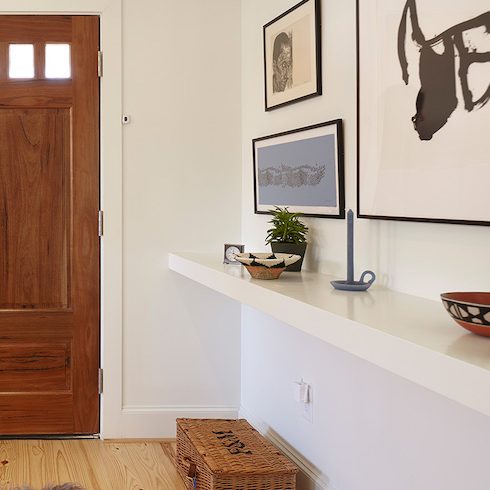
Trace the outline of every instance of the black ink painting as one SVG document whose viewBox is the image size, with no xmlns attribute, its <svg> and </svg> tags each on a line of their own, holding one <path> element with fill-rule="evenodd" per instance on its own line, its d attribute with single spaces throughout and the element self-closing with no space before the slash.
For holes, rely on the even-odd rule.
<svg viewBox="0 0 490 490">
<path fill-rule="evenodd" d="M 461 88 L 465 110 L 469 112 L 483 107 L 490 100 L 490 83 L 484 93 L 476 98 L 470 89 L 468 81 L 469 68 L 474 63 L 490 63 L 490 52 L 479 52 L 472 46 L 469 32 L 473 29 L 484 27 L 487 35 L 490 31 L 490 11 L 485 12 L 478 16 L 448 28 L 443 32 L 427 40 L 421 27 L 417 11 L 416 0 L 407 0 L 402 15 L 398 33 L 398 54 L 403 80 L 407 86 L 409 82 L 409 67 L 406 54 L 406 46 L 408 15 L 410 16 L 411 32 L 411 39 L 419 49 L 419 68 L 420 88 L 415 103 L 416 112 L 412 119 L 413 125 L 421 140 L 431 140 L 436 132 L 444 127 L 458 106 L 457 89 L 458 81 Z"/>
<path fill-rule="evenodd" d="M 358 142 L 357 195 L 359 217 L 372 219 L 464 224 L 490 226 L 490 154 L 487 136 L 490 126 L 490 0 L 356 0 L 357 8 Z M 306 162 L 313 166 L 318 162 Z"/>
</svg>

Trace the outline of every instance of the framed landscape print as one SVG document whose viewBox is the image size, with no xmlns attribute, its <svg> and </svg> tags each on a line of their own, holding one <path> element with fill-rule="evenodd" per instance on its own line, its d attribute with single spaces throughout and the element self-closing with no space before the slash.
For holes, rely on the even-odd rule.
<svg viewBox="0 0 490 490">
<path fill-rule="evenodd" d="M 263 27 L 265 90 L 265 107 L 266 111 L 321 94 L 322 90 L 321 63 L 321 29 L 320 0 L 304 0 L 271 21 Z"/>
<path fill-rule="evenodd" d="M 358 0 L 358 217 L 386 219 L 458 223 L 465 224 L 490 225 L 490 149 L 488 138 L 490 123 L 490 48 L 490 13 L 488 0 L 454 1 L 436 0 Z"/>
<path fill-rule="evenodd" d="M 275 206 L 288 207 L 289 211 L 302 213 L 306 216 L 345 218 L 344 185 L 344 164 L 342 120 L 332 121 L 259 138 L 253 140 L 254 184 L 255 214 L 268 214 Z"/>
</svg>

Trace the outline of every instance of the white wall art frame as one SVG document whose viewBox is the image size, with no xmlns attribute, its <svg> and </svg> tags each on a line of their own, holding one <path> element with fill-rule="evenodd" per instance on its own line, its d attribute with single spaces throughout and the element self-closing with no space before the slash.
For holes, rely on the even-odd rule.
<svg viewBox="0 0 490 490">
<path fill-rule="evenodd" d="M 358 217 L 368 218 L 490 225 L 490 158 L 487 135 L 490 124 L 490 51 L 490 36 L 487 31 L 490 21 L 488 0 L 450 1 L 440 0 L 357 0 L 358 32 Z"/>
</svg>

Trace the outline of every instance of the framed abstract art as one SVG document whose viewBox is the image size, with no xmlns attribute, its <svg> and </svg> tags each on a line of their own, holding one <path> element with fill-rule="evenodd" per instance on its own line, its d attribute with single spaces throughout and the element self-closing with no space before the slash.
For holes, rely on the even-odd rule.
<svg viewBox="0 0 490 490">
<path fill-rule="evenodd" d="M 255 214 L 267 214 L 275 206 L 288 207 L 289 211 L 301 213 L 306 216 L 333 218 L 345 218 L 344 199 L 344 164 L 342 120 L 335 120 L 327 122 L 255 139 L 253 141 L 254 183 Z"/>
<path fill-rule="evenodd" d="M 490 13 L 488 0 L 455 1 L 439 0 L 357 0 L 358 59 L 358 216 L 368 218 L 490 225 L 490 147 L 488 143 L 488 129 L 490 125 Z"/>
</svg>

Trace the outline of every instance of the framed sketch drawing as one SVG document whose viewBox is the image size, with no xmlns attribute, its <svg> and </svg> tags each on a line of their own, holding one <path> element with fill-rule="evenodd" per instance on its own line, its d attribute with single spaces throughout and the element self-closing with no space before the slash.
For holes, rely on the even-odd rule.
<svg viewBox="0 0 490 490">
<path fill-rule="evenodd" d="M 288 207 L 290 211 L 310 216 L 333 218 L 345 218 L 344 199 L 344 165 L 342 120 L 332 121 L 259 138 L 253 140 L 254 184 L 255 214 L 267 214 L 275 206 Z"/>
<path fill-rule="evenodd" d="M 304 0 L 271 21 L 263 27 L 264 58 L 265 90 L 265 107 L 266 111 L 321 94 L 322 90 L 321 63 L 321 31 L 320 0 Z"/>
<path fill-rule="evenodd" d="M 358 216 L 368 218 L 490 225 L 490 155 L 488 139 L 490 124 L 490 49 L 490 14 L 488 0 L 455 1 L 435 0 L 358 0 Z"/>
</svg>

